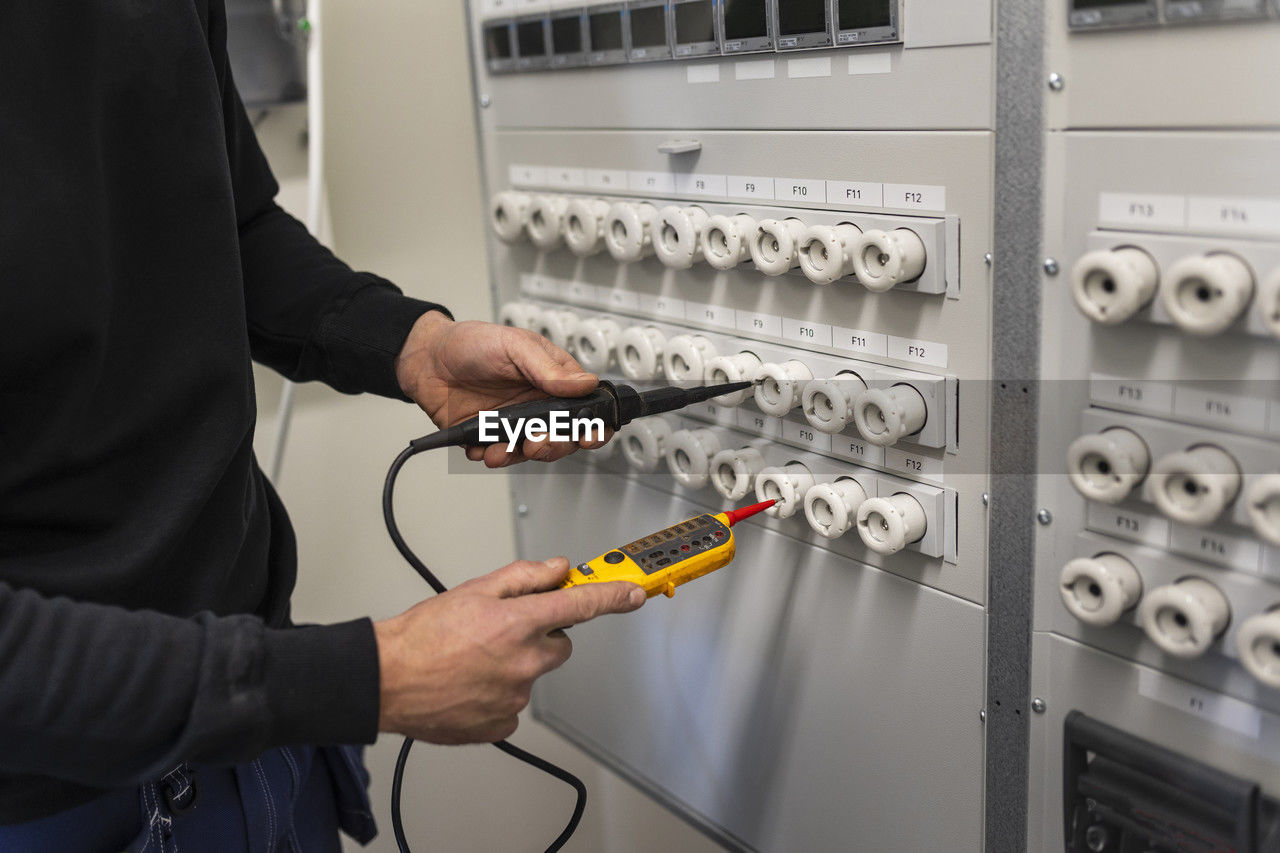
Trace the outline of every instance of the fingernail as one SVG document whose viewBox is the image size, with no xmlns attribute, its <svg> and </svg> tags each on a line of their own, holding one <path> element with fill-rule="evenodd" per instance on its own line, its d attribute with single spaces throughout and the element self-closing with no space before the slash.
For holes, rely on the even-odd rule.
<svg viewBox="0 0 1280 853">
<path fill-rule="evenodd" d="M 629 592 L 628 603 L 633 607 L 639 607 L 645 603 L 646 595 L 643 589 L 638 587 Z"/>
<path fill-rule="evenodd" d="M 591 373 L 583 371 L 583 372 L 578 373 L 571 377 L 573 379 L 588 380 L 592 380 L 597 379 L 595 375 Z"/>
</svg>

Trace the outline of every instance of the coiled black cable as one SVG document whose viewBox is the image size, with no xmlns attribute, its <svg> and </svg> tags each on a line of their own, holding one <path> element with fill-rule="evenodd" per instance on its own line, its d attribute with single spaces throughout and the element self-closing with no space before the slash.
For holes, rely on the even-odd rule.
<svg viewBox="0 0 1280 853">
<path fill-rule="evenodd" d="M 382 501 L 384 521 L 389 535 L 397 550 L 437 594 L 445 592 L 447 588 L 412 551 L 402 536 L 394 517 L 393 496 L 396 478 L 406 462 L 415 454 L 446 445 L 433 443 L 429 437 L 414 442 L 399 454 L 390 467 L 385 480 Z M 576 776 L 564 769 L 501 739 L 493 744 L 499 750 L 536 768 L 570 785 L 576 791 L 576 800 L 573 812 L 566 826 L 546 849 L 546 853 L 553 853 L 560 850 L 577 829 L 585 809 L 587 794 L 585 784 Z M 412 738 L 406 737 L 399 752 L 394 770 L 391 800 L 391 812 L 394 837 L 401 853 L 410 853 L 402 822 L 401 805 L 403 778 L 408 757 L 414 742 Z"/>
</svg>

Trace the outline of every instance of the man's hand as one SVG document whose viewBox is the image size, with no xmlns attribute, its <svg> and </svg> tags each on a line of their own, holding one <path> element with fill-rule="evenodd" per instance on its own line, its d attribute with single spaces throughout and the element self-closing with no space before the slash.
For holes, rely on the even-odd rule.
<svg viewBox="0 0 1280 853">
<path fill-rule="evenodd" d="M 646 601 L 641 587 L 621 581 L 558 589 L 569 571 L 569 562 L 562 557 L 544 563 L 519 561 L 425 601 L 398 616 L 375 624 L 381 679 L 380 730 L 439 744 L 493 742 L 510 736 L 518 725 L 517 714 L 527 705 L 535 678 L 561 666 L 571 654 L 571 641 L 561 628 L 584 622 L 603 614 L 634 611 Z"/>
<path fill-rule="evenodd" d="M 598 377 L 586 372 L 568 352 L 531 331 L 481 322 L 455 322 L 439 312 L 428 312 L 415 323 L 396 362 L 397 378 L 404 393 L 419 404 L 441 429 L 475 416 L 480 411 L 549 396 L 574 397 L 586 395 L 598 386 Z M 508 454 L 504 444 L 466 450 L 469 460 L 483 460 L 488 467 L 499 467 L 528 459 L 552 462 L 578 449 L 573 444 L 544 441 L 526 442 L 518 452 Z M 583 441 L 582 447 L 596 447 L 601 443 Z"/>
</svg>

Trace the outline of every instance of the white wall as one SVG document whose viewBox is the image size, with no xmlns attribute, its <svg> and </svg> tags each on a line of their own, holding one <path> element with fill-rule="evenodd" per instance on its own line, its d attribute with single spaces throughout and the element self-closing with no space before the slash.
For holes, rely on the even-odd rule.
<svg viewBox="0 0 1280 853">
<path fill-rule="evenodd" d="M 459 317 L 489 318 L 492 308 L 483 256 L 483 222 L 461 0 L 327 0 L 324 5 L 327 173 L 335 248 L 350 264 L 385 275 L 413 295 L 445 302 Z M 394 615 L 425 595 L 425 585 L 397 556 L 383 529 L 378 501 L 386 466 L 408 439 L 433 430 L 425 416 L 410 406 L 307 387 L 300 392 L 280 487 L 297 529 L 301 564 L 294 618 L 314 622 Z M 406 781 L 405 814 L 412 846 L 419 851 L 541 850 L 558 832 L 573 806 L 568 787 L 487 747 L 443 748 L 418 745 Z M 505 477 L 500 474 L 447 474 L 445 455 L 418 457 L 401 477 L 398 519 L 416 550 L 450 584 L 503 565 L 516 557 Z M 691 853 L 719 849 L 627 784 L 529 718 L 512 740 L 576 772 L 587 782 L 591 797 L 581 830 L 567 849 L 616 853 L 661 849 Z M 304 206 L 305 151 L 298 142 L 306 112 L 296 109 L 274 112 L 263 121 L 259 134 L 283 184 L 282 200 L 296 211 Z M 388 812 L 390 777 L 399 739 L 383 738 L 369 756 L 382 833 L 370 850 L 394 851 Z M 259 370 L 259 457 L 266 466 L 281 382 Z"/>
</svg>

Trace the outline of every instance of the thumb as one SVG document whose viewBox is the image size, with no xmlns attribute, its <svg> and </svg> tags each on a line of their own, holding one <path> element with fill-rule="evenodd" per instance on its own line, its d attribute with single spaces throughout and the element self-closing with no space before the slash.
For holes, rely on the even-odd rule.
<svg viewBox="0 0 1280 853">
<path fill-rule="evenodd" d="M 556 557 L 544 562 L 520 560 L 472 581 L 473 588 L 500 598 L 510 598 L 557 589 L 567 576 L 570 568 L 569 561 L 563 557 Z"/>
<path fill-rule="evenodd" d="M 544 337 L 529 333 L 515 338 L 508 353 L 510 359 L 530 383 L 534 387 L 548 395 L 560 397 L 573 397 L 586 396 L 600 384 L 598 377 L 585 371 L 573 356 Z"/>
</svg>

